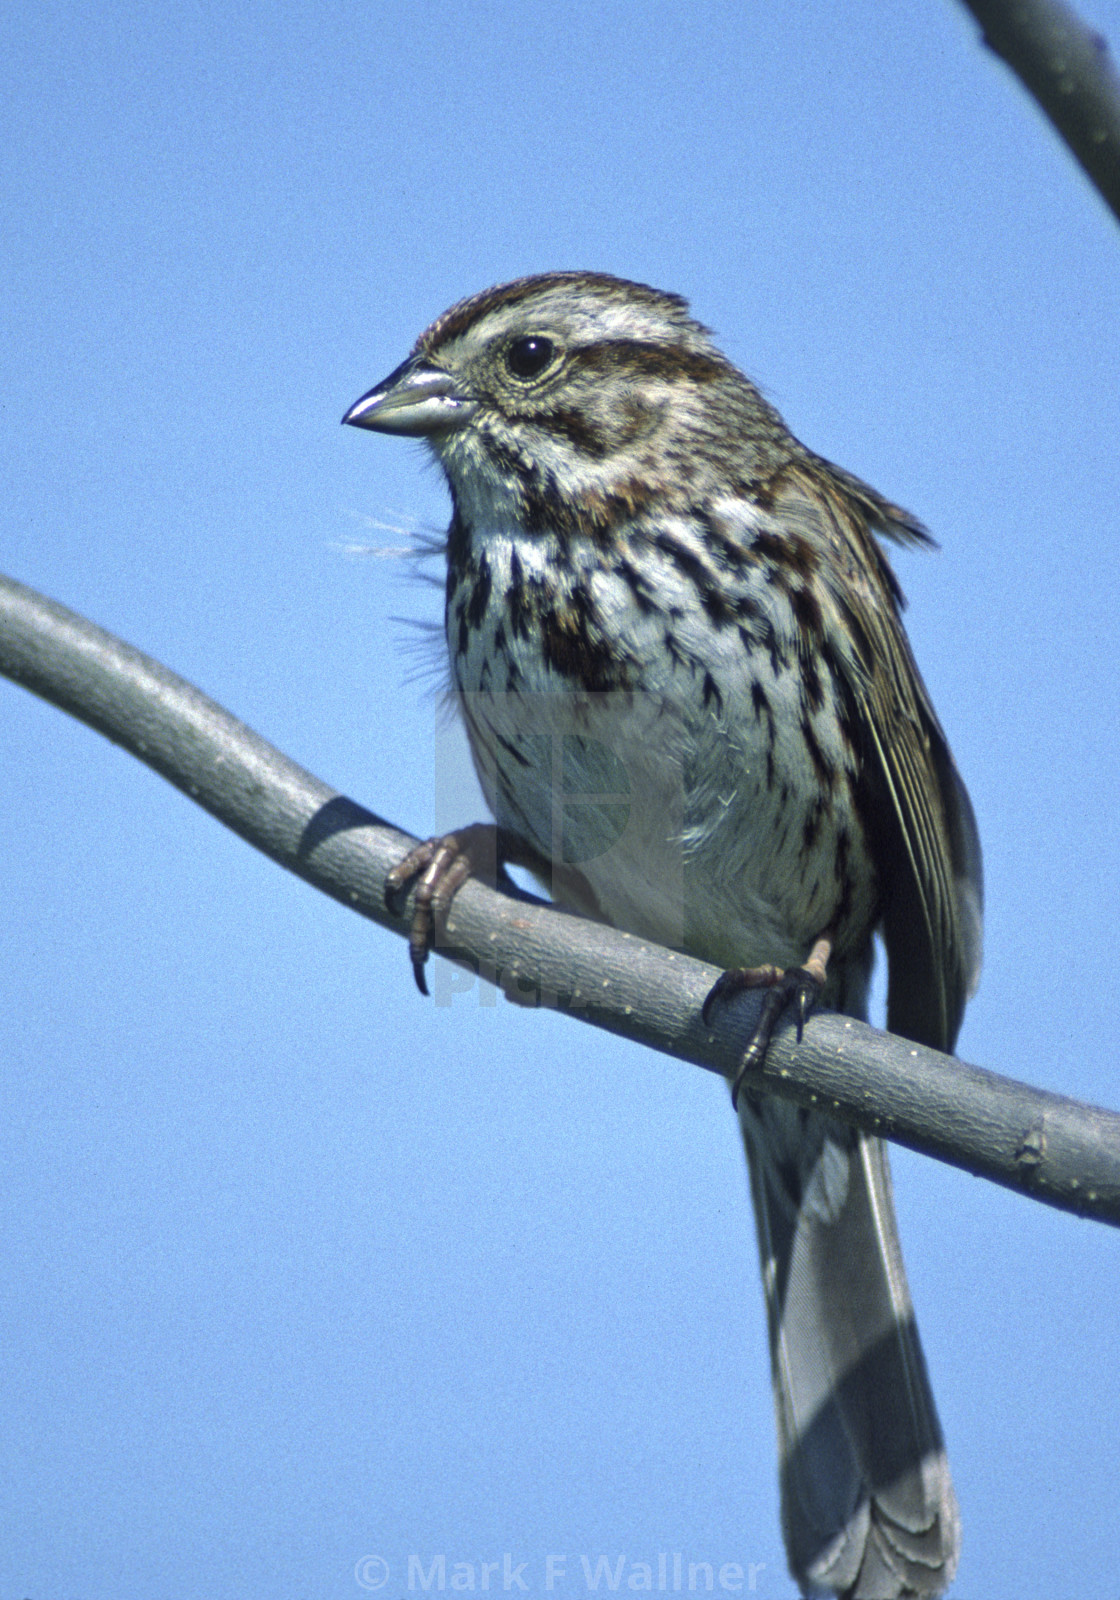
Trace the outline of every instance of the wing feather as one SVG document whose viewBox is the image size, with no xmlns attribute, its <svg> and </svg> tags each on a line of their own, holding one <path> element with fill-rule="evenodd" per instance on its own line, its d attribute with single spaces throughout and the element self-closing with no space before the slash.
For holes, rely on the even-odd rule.
<svg viewBox="0 0 1120 1600">
<path fill-rule="evenodd" d="M 862 753 L 861 806 L 883 890 L 882 931 L 889 962 L 887 1025 L 890 1030 L 942 1050 L 952 1050 L 967 998 L 975 991 L 981 963 L 982 877 L 980 846 L 971 804 L 912 654 L 901 621 L 903 595 L 873 532 L 907 544 L 932 543 L 921 524 L 850 475 L 815 457 L 811 466 L 788 469 L 783 488 L 797 500 L 798 521 L 804 522 L 807 506 L 818 508 L 819 535 L 830 548 L 821 568 L 837 628 L 839 660 Z"/>
</svg>

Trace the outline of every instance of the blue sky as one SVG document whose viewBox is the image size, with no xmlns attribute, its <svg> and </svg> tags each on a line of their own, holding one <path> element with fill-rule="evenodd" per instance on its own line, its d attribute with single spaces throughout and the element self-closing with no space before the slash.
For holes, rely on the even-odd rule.
<svg viewBox="0 0 1120 1600">
<path fill-rule="evenodd" d="M 443 487 L 417 446 L 338 427 L 343 409 L 397 364 L 425 323 L 460 296 L 522 272 L 569 266 L 612 271 L 682 292 L 806 442 L 922 516 L 942 551 L 898 557 L 914 648 L 974 799 L 987 859 L 987 966 L 959 1042 L 964 1058 L 1052 1089 L 1114 1105 L 1120 600 L 1120 231 L 1042 118 L 949 0 L 564 5 L 473 3 L 54 5 L 10 15 L 0 103 L 4 358 L 0 567 L 98 621 L 189 677 L 304 765 L 414 833 L 433 828 L 439 654 L 402 620 L 437 618 L 440 600 L 398 552 L 447 520 Z M 358 1600 L 367 1556 L 388 1563 L 387 1597 L 408 1593 L 408 1561 L 504 1562 L 543 1594 L 547 1556 L 567 1556 L 561 1598 L 587 1593 L 580 1557 L 741 1565 L 744 1593 L 786 1598 L 762 1307 L 741 1154 L 723 1086 L 706 1074 L 473 991 L 440 1008 L 414 993 L 403 945 L 279 872 L 120 750 L 0 681 L 0 1149 L 4 1172 L 0 1595 L 45 1600 Z M 894 1164 L 903 1242 L 964 1516 L 961 1600 L 1112 1592 L 1119 1535 L 1118 1238 L 901 1151 Z M 1092 0 L 1084 12 L 1120 46 L 1117 0 Z M 465 778 L 458 821 L 482 811 Z"/>
</svg>

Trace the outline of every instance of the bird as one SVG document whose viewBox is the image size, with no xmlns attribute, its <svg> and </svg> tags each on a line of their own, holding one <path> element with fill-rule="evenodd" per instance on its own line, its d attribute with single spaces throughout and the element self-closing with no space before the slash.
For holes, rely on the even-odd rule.
<svg viewBox="0 0 1120 1600">
<path fill-rule="evenodd" d="M 522 277 L 468 297 L 435 318 L 400 365 L 346 411 L 345 424 L 425 440 L 450 490 L 444 621 L 451 686 L 494 825 L 490 852 L 528 867 L 562 905 L 724 968 L 704 1013 L 744 986 L 767 990 L 734 1087 L 758 1230 L 777 1424 L 782 1525 L 790 1570 L 804 1593 L 868 1600 L 943 1594 L 959 1563 L 960 1519 L 899 1245 L 886 1148 L 878 1137 L 761 1091 L 757 1076 L 772 1029 L 788 1009 L 801 1027 L 815 1004 L 864 1019 L 876 936 L 888 960 L 887 1028 L 911 1040 L 951 1053 L 981 963 L 982 865 L 974 811 L 903 630 L 903 595 L 883 547 L 932 544 L 921 522 L 853 475 L 806 448 L 678 295 L 600 272 L 558 271 Z M 411 946 L 419 986 L 434 924 L 484 853 L 478 827 L 419 845 L 390 876 L 392 890 L 418 882 Z"/>
</svg>

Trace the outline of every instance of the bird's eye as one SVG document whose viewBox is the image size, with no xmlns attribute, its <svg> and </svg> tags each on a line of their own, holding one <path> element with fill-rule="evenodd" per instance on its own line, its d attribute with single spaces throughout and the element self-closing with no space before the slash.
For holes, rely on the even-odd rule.
<svg viewBox="0 0 1120 1600">
<path fill-rule="evenodd" d="M 508 369 L 515 378 L 522 380 L 530 380 L 540 375 L 550 365 L 555 353 L 555 346 L 551 340 L 541 335 L 529 335 L 513 340 L 506 349 L 505 358 Z"/>
</svg>

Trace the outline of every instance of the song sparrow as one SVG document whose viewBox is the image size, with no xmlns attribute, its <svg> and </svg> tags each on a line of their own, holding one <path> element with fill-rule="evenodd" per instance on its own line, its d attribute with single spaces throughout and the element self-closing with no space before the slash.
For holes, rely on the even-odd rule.
<svg viewBox="0 0 1120 1600">
<path fill-rule="evenodd" d="M 446 631 L 453 687 L 504 851 L 530 863 L 565 903 L 738 972 L 721 987 L 777 982 L 775 1010 L 792 998 L 864 1016 L 874 931 L 881 930 L 889 960 L 888 1027 L 914 1040 L 950 1050 L 980 962 L 980 853 L 971 807 L 900 625 L 901 592 L 874 534 L 915 546 L 929 540 L 921 524 L 854 477 L 805 449 L 676 296 L 600 274 L 565 272 L 522 279 L 466 299 L 433 322 L 403 364 L 350 410 L 345 422 L 426 439 L 446 475 L 454 508 L 447 541 Z M 752 1090 L 751 1071 L 765 1047 L 765 1027 L 751 1054 L 739 1101 L 763 1262 L 780 1449 L 783 1522 L 791 1569 L 804 1589 L 867 1597 L 940 1594 L 954 1575 L 959 1547 L 958 1513 L 902 1266 L 884 1146 L 848 1126 Z M 414 852 L 396 881 L 422 870 L 426 901 L 455 888 L 470 865 L 455 839 Z"/>
</svg>

